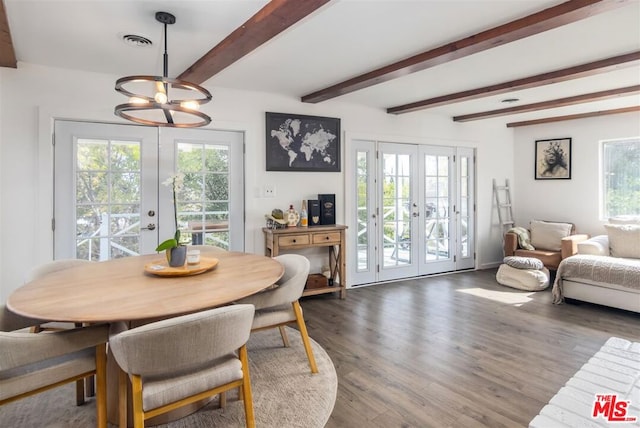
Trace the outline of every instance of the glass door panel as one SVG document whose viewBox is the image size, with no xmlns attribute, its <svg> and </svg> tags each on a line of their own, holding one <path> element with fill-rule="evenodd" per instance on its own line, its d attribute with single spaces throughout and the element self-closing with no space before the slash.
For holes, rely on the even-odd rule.
<svg viewBox="0 0 640 428">
<path fill-rule="evenodd" d="M 155 229 L 157 205 L 157 185 L 152 184 L 157 174 L 157 150 L 155 129 L 140 126 L 97 124 L 67 121 L 55 121 L 55 188 L 54 217 L 57 221 L 54 233 L 54 253 L 56 258 L 77 258 L 98 261 L 153 252 L 157 243 L 157 233 Z"/>
<path fill-rule="evenodd" d="M 378 232 L 381 251 L 378 256 L 380 269 L 379 280 L 388 280 L 416 275 L 418 271 L 416 262 L 417 248 L 416 244 L 418 219 L 419 213 L 417 209 L 417 167 L 417 147 L 412 145 L 379 143 L 379 160 L 380 164 L 378 177 L 380 185 L 377 190 L 381 196 L 380 209 L 380 220 L 381 228 Z"/>
<path fill-rule="evenodd" d="M 458 205 L 456 212 L 456 222 L 458 242 L 457 248 L 456 269 L 471 269 L 475 267 L 475 260 L 474 253 L 475 243 L 474 239 L 475 233 L 474 229 L 475 221 L 475 196 L 474 192 L 475 184 L 474 179 L 475 175 L 473 157 L 474 153 L 472 148 L 458 148 L 457 153 Z"/>
<path fill-rule="evenodd" d="M 375 143 L 370 141 L 353 140 L 352 149 L 347 155 L 346 160 L 355 172 L 353 181 L 347 178 L 346 198 L 354 203 L 353 216 L 348 221 L 349 229 L 356 232 L 347 234 L 348 243 L 347 248 L 354 248 L 347 255 L 347 266 L 349 273 L 350 285 L 355 285 L 376 282 L 376 230 L 377 224 L 375 182 Z"/>
<path fill-rule="evenodd" d="M 454 193 L 452 189 L 454 167 L 453 166 L 455 148 L 420 146 L 421 174 L 424 185 L 421 193 L 424 200 L 425 214 L 421 223 L 422 248 L 421 249 L 420 274 L 442 272 L 454 269 L 454 254 L 455 230 L 452 226 L 453 222 L 451 215 L 452 211 Z"/>
<path fill-rule="evenodd" d="M 196 129 L 164 129 L 160 131 L 161 145 L 161 155 L 163 170 L 172 171 L 184 174 L 184 188 L 177 197 L 178 213 L 178 225 L 185 240 L 193 244 L 213 245 L 227 250 L 244 251 L 244 213 L 243 134 L 239 132 Z M 170 192 L 164 192 L 161 195 L 161 199 Z"/>
</svg>

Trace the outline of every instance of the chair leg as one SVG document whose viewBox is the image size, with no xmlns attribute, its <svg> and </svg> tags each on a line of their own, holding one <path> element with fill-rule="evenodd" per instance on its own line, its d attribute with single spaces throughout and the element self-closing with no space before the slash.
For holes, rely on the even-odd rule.
<svg viewBox="0 0 640 428">
<path fill-rule="evenodd" d="M 288 337 L 286 331 L 285 326 L 279 326 L 279 329 L 283 343 L 284 347 L 289 347 L 290 345 L 288 339 Z"/>
<path fill-rule="evenodd" d="M 242 397 L 244 404 L 246 423 L 246 428 L 255 428 L 255 418 L 253 410 L 252 395 L 250 380 L 248 356 L 246 346 L 244 344 L 239 350 L 239 355 L 242 365 L 243 374 Z"/>
<path fill-rule="evenodd" d="M 96 415 L 98 428 L 107 428 L 107 389 L 106 385 L 107 381 L 106 376 L 106 344 L 104 343 L 96 346 Z"/>
<path fill-rule="evenodd" d="M 84 404 L 85 402 L 84 377 L 83 379 L 77 380 L 76 383 L 76 405 L 79 406 Z"/>
<path fill-rule="evenodd" d="M 118 412 L 119 428 L 127 428 L 128 422 L 127 408 L 128 392 L 127 375 L 122 369 L 118 367 Z"/>
<path fill-rule="evenodd" d="M 313 373 L 318 373 L 318 371 L 316 363 L 311 346 L 310 341 L 303 316 L 301 307 L 298 300 L 292 303 L 294 312 L 296 316 L 296 320 L 301 336 L 308 359 L 312 374 Z"/>
<path fill-rule="evenodd" d="M 133 424 L 134 428 L 144 428 L 144 414 L 142 400 L 142 381 L 140 376 L 136 375 L 131 375 L 132 388 L 133 420 Z"/>
<path fill-rule="evenodd" d="M 95 394 L 95 380 L 93 376 L 92 376 L 85 378 L 85 386 L 86 396 L 89 397 L 93 397 Z"/>
</svg>

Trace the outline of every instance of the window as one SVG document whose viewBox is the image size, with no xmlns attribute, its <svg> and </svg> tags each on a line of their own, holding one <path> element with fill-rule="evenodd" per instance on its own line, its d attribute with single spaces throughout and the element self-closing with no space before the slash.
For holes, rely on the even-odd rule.
<svg viewBox="0 0 640 428">
<path fill-rule="evenodd" d="M 640 137 L 620 140 L 602 141 L 602 162 L 601 173 L 602 193 L 601 208 L 603 219 L 618 215 L 640 215 Z"/>
</svg>

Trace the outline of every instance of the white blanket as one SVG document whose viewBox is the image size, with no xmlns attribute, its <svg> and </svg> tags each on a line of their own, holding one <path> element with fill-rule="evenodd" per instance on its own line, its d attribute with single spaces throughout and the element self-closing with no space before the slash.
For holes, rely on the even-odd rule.
<svg viewBox="0 0 640 428">
<path fill-rule="evenodd" d="M 562 292 L 562 281 L 565 279 L 580 280 L 588 280 L 601 283 L 612 284 L 636 290 L 640 290 L 640 259 L 619 258 L 606 256 L 584 255 L 575 255 L 562 260 L 557 271 L 553 289 L 553 303 L 558 304 L 563 302 L 564 298 Z"/>
</svg>

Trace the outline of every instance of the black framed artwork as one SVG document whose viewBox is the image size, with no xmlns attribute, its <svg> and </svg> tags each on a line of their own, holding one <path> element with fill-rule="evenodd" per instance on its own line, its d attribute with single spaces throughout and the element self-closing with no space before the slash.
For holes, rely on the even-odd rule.
<svg viewBox="0 0 640 428">
<path fill-rule="evenodd" d="M 571 179 L 571 138 L 558 138 L 560 139 L 535 140 L 535 180 L 558 179 Z"/>
<path fill-rule="evenodd" d="M 283 113 L 266 112 L 266 171 L 306 171 L 329 172 L 340 172 L 340 119 L 336 118 Z"/>
</svg>

